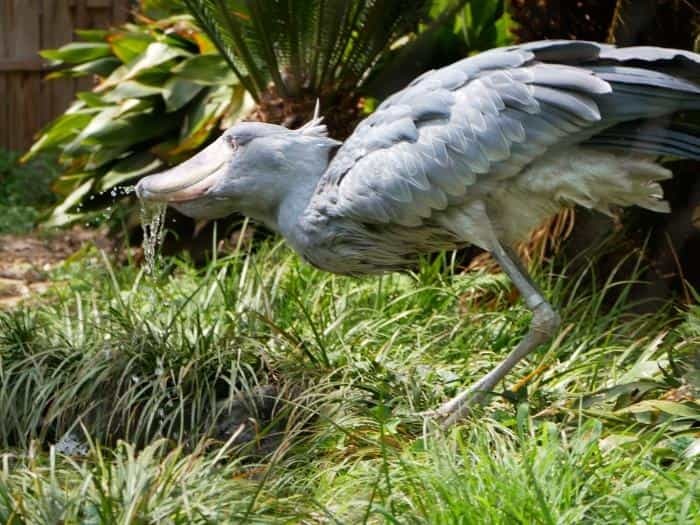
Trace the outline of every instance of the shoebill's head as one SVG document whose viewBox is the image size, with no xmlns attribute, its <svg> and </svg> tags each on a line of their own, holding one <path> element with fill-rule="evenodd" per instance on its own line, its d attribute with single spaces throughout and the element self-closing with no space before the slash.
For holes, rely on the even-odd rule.
<svg viewBox="0 0 700 525">
<path fill-rule="evenodd" d="M 326 128 L 319 117 L 294 131 L 278 125 L 254 122 L 246 122 L 235 125 L 198 154 L 170 170 L 143 178 L 136 186 L 136 193 L 141 200 L 164 202 L 186 215 L 195 218 L 215 219 L 239 212 L 275 227 L 280 204 L 297 196 L 301 199 L 316 182 L 328 165 L 330 151 L 340 143 L 326 137 Z"/>
</svg>

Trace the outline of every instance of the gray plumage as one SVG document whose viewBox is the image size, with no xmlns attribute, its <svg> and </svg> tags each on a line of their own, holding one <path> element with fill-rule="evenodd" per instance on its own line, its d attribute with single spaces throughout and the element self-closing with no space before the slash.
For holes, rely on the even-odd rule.
<svg viewBox="0 0 700 525">
<path fill-rule="evenodd" d="M 668 123 L 655 124 L 655 120 L 685 109 L 700 109 L 700 57 L 688 52 L 646 47 L 622 49 L 590 42 L 547 41 L 493 50 L 422 75 L 406 88 L 386 99 L 340 148 L 320 180 L 306 214 L 306 229 L 315 240 L 303 253 L 310 260 L 327 269 L 344 273 L 369 273 L 395 269 L 413 261 L 420 252 L 458 247 L 464 241 L 491 248 L 480 231 L 466 231 L 460 224 L 474 228 L 471 203 L 484 201 L 493 225 L 506 242 L 514 241 L 556 209 L 546 203 L 535 203 L 540 213 L 505 207 L 512 199 L 503 198 L 497 185 L 522 184 L 524 172 L 560 155 L 593 157 L 608 168 L 607 176 L 620 179 L 613 189 L 604 172 L 577 185 L 556 187 L 556 181 L 539 185 L 544 192 L 534 198 L 551 200 L 556 207 L 576 203 L 606 211 L 613 205 L 628 204 L 629 198 L 646 207 L 661 210 L 660 191 L 654 182 L 669 176 L 661 167 L 629 163 L 627 154 L 699 156 L 697 138 L 668 128 Z M 331 237 L 323 233 L 334 221 L 338 230 Z M 522 185 L 521 197 L 532 197 L 530 187 Z M 335 267 L 328 267 L 335 251 L 339 257 Z M 500 219 L 510 212 L 519 220 Z M 353 251 L 362 237 L 360 253 Z M 617 152 L 613 158 L 603 152 L 609 150 Z"/>
<path fill-rule="evenodd" d="M 668 209 L 658 182 L 672 175 L 654 160 L 663 155 L 700 159 L 700 139 L 672 121 L 678 112 L 700 110 L 700 55 L 686 51 L 647 47 L 618 48 L 593 42 L 545 41 L 491 50 L 422 75 L 383 102 L 342 145 L 326 137 L 325 128 L 318 117 L 298 131 L 261 123 L 240 123 L 195 158 L 169 172 L 145 178 L 136 187 L 141 198 L 167 201 L 188 215 L 213 218 L 240 210 L 281 233 L 306 260 L 325 270 L 346 274 L 380 273 L 405 268 L 423 254 L 473 243 L 492 252 L 523 294 L 526 304 L 534 310 L 533 328 L 510 357 L 469 392 L 442 407 L 441 412 L 454 421 L 479 391 L 490 390 L 515 362 L 550 335 L 558 323 L 554 312 L 514 259 L 508 247 L 563 206 L 577 204 L 608 213 L 612 206 L 636 205 L 661 212 Z"/>
</svg>

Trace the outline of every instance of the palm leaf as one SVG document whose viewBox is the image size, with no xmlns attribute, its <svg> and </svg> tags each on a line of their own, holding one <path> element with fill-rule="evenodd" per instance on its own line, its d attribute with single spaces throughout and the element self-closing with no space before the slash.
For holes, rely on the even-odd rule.
<svg viewBox="0 0 700 525">
<path fill-rule="evenodd" d="M 399 36 L 415 29 L 430 2 L 426 0 L 185 0 L 186 5 L 212 39 L 238 75 L 250 77 L 241 81 L 258 101 L 271 84 L 281 96 L 296 98 L 306 95 L 320 95 L 341 89 L 353 91 L 363 80 L 382 55 Z"/>
</svg>

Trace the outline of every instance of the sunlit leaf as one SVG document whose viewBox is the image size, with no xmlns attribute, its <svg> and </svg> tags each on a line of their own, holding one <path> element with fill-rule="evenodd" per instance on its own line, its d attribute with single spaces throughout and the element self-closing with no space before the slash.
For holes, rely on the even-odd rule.
<svg viewBox="0 0 700 525">
<path fill-rule="evenodd" d="M 89 177 L 89 173 L 79 172 L 78 173 L 64 174 L 57 178 L 52 184 L 52 191 L 57 194 L 65 197 L 69 195 Z"/>
<path fill-rule="evenodd" d="M 134 99 L 125 99 L 120 102 L 119 107 L 118 118 L 132 113 L 145 113 L 152 114 L 156 106 L 154 99 L 150 98 L 136 98 Z"/>
<path fill-rule="evenodd" d="M 115 69 L 121 65 L 121 63 L 116 57 L 104 57 L 106 58 L 99 59 L 76 66 L 70 69 L 70 70 L 74 76 L 79 76 L 93 74 L 102 77 L 108 77 Z"/>
<path fill-rule="evenodd" d="M 49 227 L 54 227 L 63 226 L 72 222 L 80 217 L 79 213 L 72 214 L 68 212 L 77 205 L 90 192 L 95 180 L 91 178 L 79 186 L 59 205 L 53 210 L 45 225 Z"/>
<path fill-rule="evenodd" d="M 70 77 L 79 77 L 87 75 L 96 75 L 102 77 L 107 77 L 117 68 L 122 64 L 116 57 L 105 57 L 80 64 L 71 68 L 63 69 L 50 73 L 45 78 L 49 80 L 57 78 Z"/>
<path fill-rule="evenodd" d="M 140 11 L 151 18 L 160 19 L 170 16 L 174 14 L 183 12 L 185 10 L 184 3 L 180 0 L 139 0 Z"/>
<path fill-rule="evenodd" d="M 55 63 L 63 63 L 76 64 L 111 56 L 111 50 L 109 45 L 105 43 L 95 42 L 73 42 L 58 49 L 44 50 L 40 52 L 41 56 Z"/>
<path fill-rule="evenodd" d="M 176 111 L 184 106 L 192 100 L 203 88 L 203 86 L 186 79 L 176 77 L 169 80 L 162 88 L 162 96 L 165 102 L 167 111 L 172 112 Z"/>
<path fill-rule="evenodd" d="M 109 34 L 109 30 L 95 29 L 76 29 L 74 32 L 79 39 L 90 42 L 94 42 L 103 43 L 107 38 Z"/>
<path fill-rule="evenodd" d="M 246 118 L 256 108 L 256 103 L 250 94 L 240 85 L 233 85 L 233 94 L 226 110 L 221 119 L 220 126 L 221 129 L 226 129 L 230 127 L 240 120 Z"/>
<path fill-rule="evenodd" d="M 149 45 L 144 53 L 137 58 L 128 66 L 128 70 L 124 78 L 128 80 L 133 79 L 150 69 L 178 57 L 188 57 L 192 55 L 180 48 L 175 48 L 159 42 L 156 42 Z"/>
<path fill-rule="evenodd" d="M 127 64 L 134 60 L 144 53 L 150 44 L 155 42 L 155 39 L 150 35 L 146 33 L 132 32 L 124 32 L 111 35 L 108 40 L 112 48 L 113 53 L 120 59 L 122 63 Z"/>
<path fill-rule="evenodd" d="M 128 153 L 132 144 L 127 142 L 123 144 L 112 147 L 101 147 L 96 149 L 88 156 L 87 161 L 84 166 L 85 171 L 86 170 L 94 171 L 122 158 Z"/>
<path fill-rule="evenodd" d="M 205 85 L 231 84 L 237 82 L 236 78 L 226 62 L 220 55 L 197 55 L 182 62 L 172 70 L 175 75 Z"/>
<path fill-rule="evenodd" d="M 94 112 L 82 111 L 84 112 L 67 113 L 58 118 L 42 131 L 40 138 L 35 142 L 23 160 L 25 161 L 32 157 L 39 152 L 49 150 L 65 143 L 73 139 L 92 120 L 95 114 Z"/>
<path fill-rule="evenodd" d="M 95 108 L 99 108 L 111 105 L 110 101 L 107 101 L 100 95 L 93 92 L 79 92 L 76 96 L 88 106 Z"/>
<path fill-rule="evenodd" d="M 163 166 L 163 162 L 151 153 L 147 152 L 140 152 L 129 157 L 119 162 L 100 179 L 98 187 L 99 191 L 106 191 L 113 187 L 128 181 L 153 172 L 157 170 Z"/>
<path fill-rule="evenodd" d="M 157 86 L 149 85 L 133 80 L 126 80 L 128 81 L 121 82 L 104 96 L 104 100 L 112 102 L 118 102 L 125 99 L 140 98 L 155 95 L 161 95 L 163 88 Z"/>
</svg>

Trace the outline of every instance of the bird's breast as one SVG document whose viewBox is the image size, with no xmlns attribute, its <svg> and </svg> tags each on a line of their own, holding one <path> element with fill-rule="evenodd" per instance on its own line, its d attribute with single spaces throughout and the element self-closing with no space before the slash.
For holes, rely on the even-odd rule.
<svg viewBox="0 0 700 525">
<path fill-rule="evenodd" d="M 453 235 L 437 224 L 424 224 L 418 227 L 408 227 L 391 224 L 368 224 L 345 217 L 335 217 L 322 214 L 305 220 L 300 228 L 301 233 L 290 243 L 306 262 L 322 270 L 343 275 L 374 275 L 404 270 L 414 266 L 422 254 L 445 250 L 454 249 L 459 244 Z"/>
</svg>

